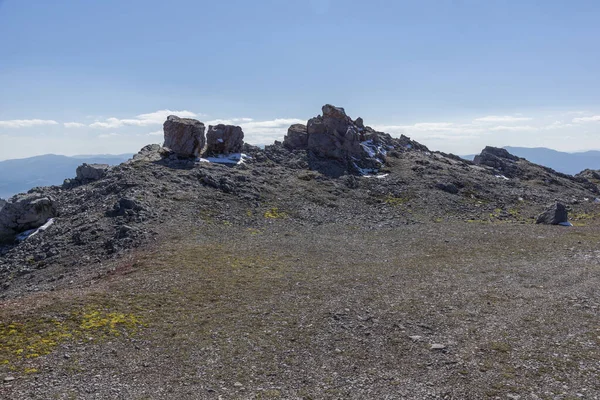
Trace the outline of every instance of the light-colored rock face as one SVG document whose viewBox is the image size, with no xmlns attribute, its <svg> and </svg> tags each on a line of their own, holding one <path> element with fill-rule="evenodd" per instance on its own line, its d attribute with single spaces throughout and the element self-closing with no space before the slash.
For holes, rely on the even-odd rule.
<svg viewBox="0 0 600 400">
<path fill-rule="evenodd" d="M 239 153 L 242 151 L 244 134 L 241 127 L 237 126 L 220 124 L 215 126 L 210 125 L 206 136 L 207 140 L 207 145 L 206 154 L 210 156 L 220 154 L 226 154 Z"/>
<path fill-rule="evenodd" d="M 164 132 L 164 146 L 177 154 L 182 156 L 199 157 L 202 150 L 205 144 L 205 125 L 201 122 L 194 119 L 180 118 L 176 116 L 169 116 L 163 126 Z"/>
<path fill-rule="evenodd" d="M 90 164 L 84 163 L 80 166 L 76 168 L 76 179 L 82 182 L 86 182 L 93 181 L 100 179 L 105 176 L 110 168 L 109 164 Z"/>
<path fill-rule="evenodd" d="M 28 194 L 15 197 L 0 210 L 0 242 L 13 240 L 15 235 L 26 230 L 40 227 L 50 218 L 57 216 L 57 210 L 53 200 L 49 197 L 44 197 L 37 194 Z"/>
<path fill-rule="evenodd" d="M 302 124 L 295 124 L 290 126 L 288 130 L 287 134 L 284 138 L 283 145 L 287 148 L 293 150 L 295 149 L 300 150 L 306 150 L 308 145 L 308 135 L 307 126 Z"/>
</svg>

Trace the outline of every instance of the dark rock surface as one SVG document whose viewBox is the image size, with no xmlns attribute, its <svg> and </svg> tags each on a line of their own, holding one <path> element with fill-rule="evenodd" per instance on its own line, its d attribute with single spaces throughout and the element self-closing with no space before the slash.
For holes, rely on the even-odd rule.
<svg viewBox="0 0 600 400">
<path fill-rule="evenodd" d="M 568 213 L 567 209 L 565 205 L 557 202 L 551 206 L 545 211 L 539 215 L 536 221 L 537 224 L 556 225 L 563 223 L 568 223 Z"/>
<path fill-rule="evenodd" d="M 243 143 L 244 134 L 241 127 L 237 126 L 220 124 L 215 126 L 210 125 L 206 135 L 206 141 L 207 145 L 206 154 L 208 156 L 223 154 L 240 153 L 242 149 L 244 142 Z"/>
<path fill-rule="evenodd" d="M 182 156 L 199 157 L 200 154 L 205 144 L 205 127 L 203 123 L 194 119 L 185 118 L 181 118 L 171 115 L 167 119 L 163 126 L 164 132 L 164 142 L 163 146 L 169 149 L 175 153 Z"/>
</svg>

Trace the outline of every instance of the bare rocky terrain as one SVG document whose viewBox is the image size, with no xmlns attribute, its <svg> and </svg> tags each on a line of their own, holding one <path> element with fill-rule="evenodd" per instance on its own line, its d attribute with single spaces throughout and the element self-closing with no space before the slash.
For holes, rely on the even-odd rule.
<svg viewBox="0 0 600 400">
<path fill-rule="evenodd" d="M 164 136 L 178 151 L 155 145 L 147 146 L 131 160 L 116 167 L 84 167 L 62 186 L 32 189 L 28 195 L 14 197 L 0 212 L 5 244 L 0 249 L 0 397 L 14 399 L 262 399 L 271 398 L 292 399 L 596 399 L 600 398 L 600 272 L 598 183 L 592 170 L 572 177 L 515 157 L 502 149 L 486 148 L 474 162 L 431 150 L 405 137 L 393 138 L 346 116 L 343 109 L 325 105 L 323 115 L 291 127 L 284 141 L 262 149 L 244 143 L 239 158 L 225 164 L 195 157 L 205 142 L 204 125 L 193 120 L 170 119 Z M 215 158 L 241 146 L 242 130 L 220 125 L 207 128 L 212 136 L 206 152 Z M 20 242 L 5 239 L 43 216 L 38 199 L 49 200 L 52 225 Z M 565 205 L 572 227 L 536 224 L 539 215 L 558 202 Z"/>
</svg>

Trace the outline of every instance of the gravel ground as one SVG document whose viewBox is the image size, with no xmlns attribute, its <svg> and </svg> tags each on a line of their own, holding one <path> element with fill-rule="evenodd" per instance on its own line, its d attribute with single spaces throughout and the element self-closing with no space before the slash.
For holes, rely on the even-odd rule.
<svg viewBox="0 0 600 400">
<path fill-rule="evenodd" d="M 597 248 L 600 232 L 597 227 L 564 228 L 518 224 L 438 223 L 405 225 L 380 229 L 365 229 L 350 225 L 328 224 L 310 227 L 280 219 L 260 229 L 242 229 L 215 222 L 189 235 L 173 234 L 153 249 L 136 252 L 120 262 L 118 271 L 88 285 L 9 300 L 2 307 L 2 321 L 39 321 L 50 316 L 64 322 L 80 308 L 135 315 L 142 322 L 135 328 L 117 325 L 119 336 L 94 328 L 59 342 L 47 356 L 12 361 L 0 369 L 3 377 L 13 377 L 0 388 L 2 398 L 21 399 L 147 399 L 381 398 L 386 399 L 595 399 L 600 398 L 600 292 L 600 252 Z"/>
</svg>

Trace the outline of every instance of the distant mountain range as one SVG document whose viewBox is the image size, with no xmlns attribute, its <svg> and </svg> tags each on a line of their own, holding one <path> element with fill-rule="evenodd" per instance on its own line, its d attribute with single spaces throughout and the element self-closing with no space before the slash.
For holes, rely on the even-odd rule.
<svg viewBox="0 0 600 400">
<path fill-rule="evenodd" d="M 549 167 L 559 172 L 574 175 L 585 169 L 592 169 L 596 170 L 600 169 L 600 151 L 592 151 L 573 153 L 562 152 L 542 147 L 537 148 L 515 147 L 508 146 L 503 147 L 512 154 L 526 159 L 531 162 Z M 462 157 L 473 161 L 474 155 L 467 155 Z"/>
<path fill-rule="evenodd" d="M 63 183 L 64 179 L 75 177 L 76 168 L 83 163 L 97 163 L 113 165 L 119 164 L 131 158 L 133 154 L 109 155 L 92 155 L 68 156 L 49 154 L 34 157 L 19 159 L 15 159 L 0 161 L 0 198 L 6 199 L 17 193 L 25 192 L 34 187 L 39 186 L 43 186 L 58 185 Z"/>
</svg>

